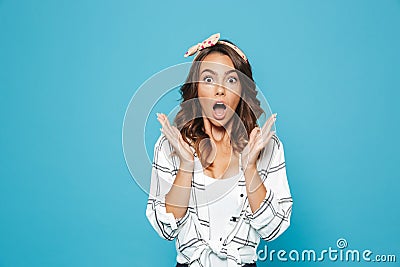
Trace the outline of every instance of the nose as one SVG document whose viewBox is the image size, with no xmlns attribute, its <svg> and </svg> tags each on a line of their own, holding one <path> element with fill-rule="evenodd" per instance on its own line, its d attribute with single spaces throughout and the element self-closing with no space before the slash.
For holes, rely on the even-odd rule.
<svg viewBox="0 0 400 267">
<path fill-rule="evenodd" d="M 216 94 L 217 96 L 221 95 L 225 95 L 225 88 L 221 85 L 215 85 L 217 86 L 216 90 Z"/>
</svg>

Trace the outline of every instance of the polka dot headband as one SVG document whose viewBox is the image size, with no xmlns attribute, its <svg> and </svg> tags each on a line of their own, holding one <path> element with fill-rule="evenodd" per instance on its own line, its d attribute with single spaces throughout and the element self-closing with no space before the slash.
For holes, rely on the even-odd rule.
<svg viewBox="0 0 400 267">
<path fill-rule="evenodd" d="M 218 41 L 220 37 L 220 33 L 217 33 L 212 35 L 201 43 L 199 43 L 189 48 L 187 52 L 184 55 L 184 57 L 187 57 L 197 53 L 199 51 L 205 48 L 213 46 L 217 43 L 221 43 L 229 46 L 235 50 L 247 63 L 247 58 L 243 52 L 236 46 L 228 42 L 222 41 Z"/>
</svg>

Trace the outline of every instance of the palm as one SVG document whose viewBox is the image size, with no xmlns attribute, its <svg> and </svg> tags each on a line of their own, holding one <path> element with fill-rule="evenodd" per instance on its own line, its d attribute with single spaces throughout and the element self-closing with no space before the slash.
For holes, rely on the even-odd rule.
<svg viewBox="0 0 400 267">
<path fill-rule="evenodd" d="M 276 114 L 272 114 L 262 128 L 256 127 L 251 131 L 248 144 L 245 147 L 242 152 L 242 166 L 246 167 L 249 166 L 255 166 L 258 156 L 260 152 L 268 143 L 275 131 L 270 131 L 273 124 L 276 119 Z"/>
<path fill-rule="evenodd" d="M 165 114 L 158 114 L 158 119 L 162 126 L 161 130 L 164 134 L 174 149 L 181 162 L 193 162 L 194 157 L 191 149 L 189 145 L 184 141 L 182 136 L 180 132 L 175 126 L 171 126 L 167 117 Z"/>
</svg>

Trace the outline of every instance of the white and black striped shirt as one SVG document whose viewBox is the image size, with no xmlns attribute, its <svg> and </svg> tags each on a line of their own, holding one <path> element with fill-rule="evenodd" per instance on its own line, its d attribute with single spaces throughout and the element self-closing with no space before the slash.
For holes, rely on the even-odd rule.
<svg viewBox="0 0 400 267">
<path fill-rule="evenodd" d="M 196 154 L 192 148 L 195 158 L 195 166 L 192 178 L 191 194 L 187 211 L 183 217 L 176 219 L 172 213 L 167 213 L 165 207 L 165 196 L 169 191 L 177 174 L 179 166 L 179 158 L 175 156 L 169 156 L 173 149 L 166 137 L 162 133 L 155 145 L 151 179 L 150 192 L 147 205 L 146 216 L 157 233 L 166 240 L 175 240 L 177 255 L 177 262 L 188 263 L 192 266 L 210 266 L 210 253 L 214 253 L 223 259 L 227 260 L 227 266 L 239 266 L 243 264 L 257 261 L 257 255 L 256 250 L 261 238 L 267 241 L 274 240 L 289 227 L 292 207 L 292 199 L 287 179 L 283 145 L 279 138 L 275 134 L 263 150 L 257 163 L 257 170 L 267 190 L 266 196 L 257 210 L 252 213 L 247 197 L 245 179 L 243 175 L 239 178 L 235 189 L 237 193 L 237 203 L 232 203 L 237 207 L 226 227 L 226 233 L 217 241 L 209 239 L 210 231 L 210 223 L 206 197 L 204 176 L 196 175 L 202 168 Z"/>
</svg>

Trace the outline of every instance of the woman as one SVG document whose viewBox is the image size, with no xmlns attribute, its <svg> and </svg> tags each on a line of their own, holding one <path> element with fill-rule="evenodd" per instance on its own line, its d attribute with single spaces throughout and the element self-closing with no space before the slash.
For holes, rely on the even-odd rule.
<svg viewBox="0 0 400 267">
<path fill-rule="evenodd" d="M 260 129 L 257 124 L 257 119 L 263 112 L 258 101 L 250 64 L 246 56 L 238 47 L 228 40 L 219 40 L 220 34 L 215 34 L 201 43 L 190 48 L 185 56 L 197 54 L 194 59 L 185 84 L 181 87 L 182 100 L 181 107 L 172 126 L 165 114 L 156 114 L 162 126 L 160 136 L 155 144 L 150 193 L 146 214 L 152 226 L 162 238 L 175 241 L 177 252 L 177 266 L 256 266 L 257 256 L 256 250 L 261 238 L 268 241 L 275 239 L 289 227 L 291 214 L 292 200 L 286 174 L 283 144 L 271 129 L 277 117 L 274 113 Z"/>
</svg>

